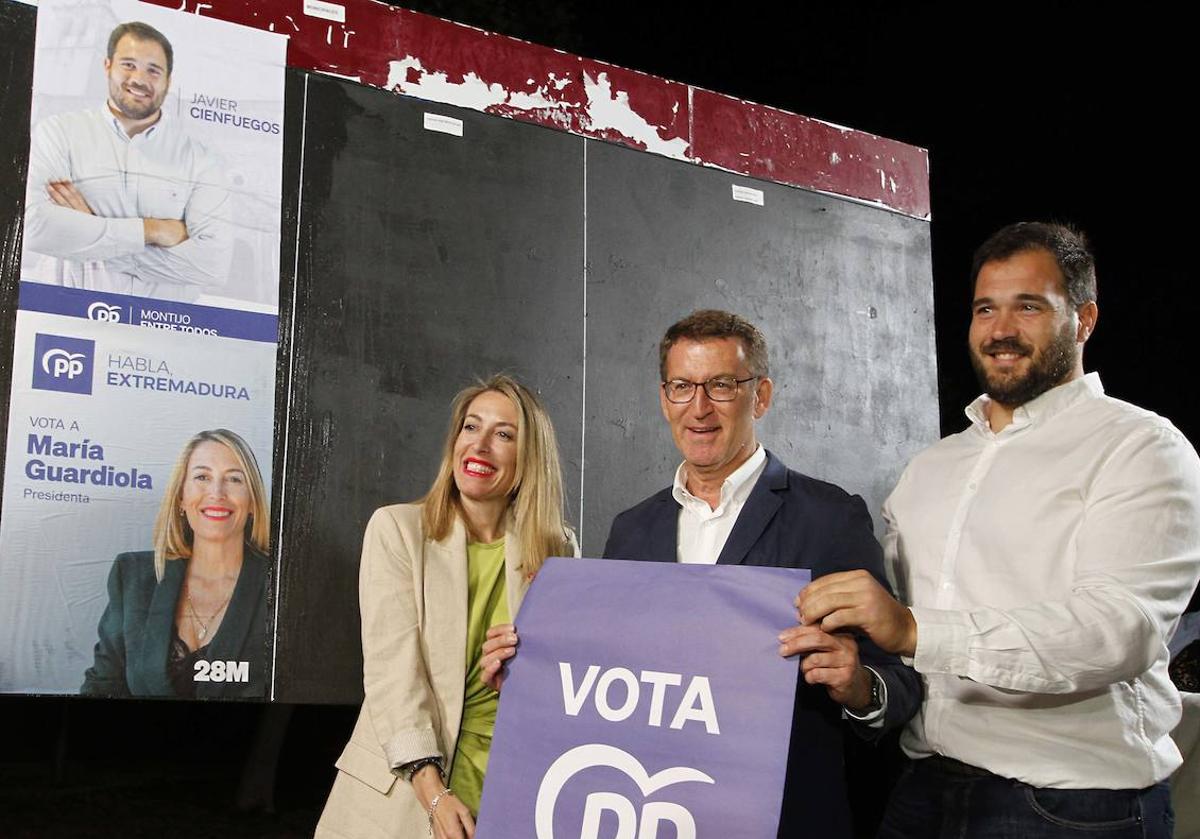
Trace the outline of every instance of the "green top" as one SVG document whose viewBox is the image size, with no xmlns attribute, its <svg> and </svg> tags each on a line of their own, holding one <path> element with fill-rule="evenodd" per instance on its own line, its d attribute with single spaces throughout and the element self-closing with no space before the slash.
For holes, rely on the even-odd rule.
<svg viewBox="0 0 1200 839">
<path fill-rule="evenodd" d="M 504 538 L 491 543 L 469 543 L 467 548 L 468 564 L 468 615 L 466 656 L 467 668 L 463 715 L 449 785 L 458 797 L 474 814 L 478 812 L 499 697 L 498 693 L 481 683 L 479 661 L 487 629 L 494 625 L 512 622 L 507 602 L 505 579 Z"/>
</svg>

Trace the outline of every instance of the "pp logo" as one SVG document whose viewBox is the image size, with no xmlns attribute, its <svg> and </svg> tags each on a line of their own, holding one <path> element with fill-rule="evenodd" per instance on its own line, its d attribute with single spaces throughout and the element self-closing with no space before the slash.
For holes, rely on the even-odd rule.
<svg viewBox="0 0 1200 839">
<path fill-rule="evenodd" d="M 84 394 L 91 394 L 94 352 L 93 340 L 37 333 L 35 339 L 32 387 L 37 389 Z"/>
<path fill-rule="evenodd" d="M 108 304 L 102 301 L 96 301 L 89 305 L 87 311 L 87 316 L 90 320 L 102 322 L 120 322 L 121 309 L 117 306 Z"/>
<path fill-rule="evenodd" d="M 634 756 L 618 748 L 602 744 L 587 744 L 570 749 L 551 764 L 539 788 L 535 806 L 535 825 L 537 839 L 553 839 L 554 810 L 560 792 L 569 779 L 582 770 L 594 767 L 608 767 L 617 769 L 631 778 L 645 796 L 671 785 L 683 782 L 715 783 L 711 777 L 696 769 L 685 767 L 670 767 L 651 776 Z M 687 809 L 676 803 L 660 801 L 645 802 L 639 815 L 631 801 L 618 793 L 598 791 L 587 794 L 579 835 L 580 839 L 598 839 L 602 814 L 606 811 L 616 815 L 617 829 L 614 839 L 657 839 L 660 823 L 670 823 L 673 829 L 670 835 L 679 839 L 695 839 L 697 834 L 695 820 Z"/>
</svg>

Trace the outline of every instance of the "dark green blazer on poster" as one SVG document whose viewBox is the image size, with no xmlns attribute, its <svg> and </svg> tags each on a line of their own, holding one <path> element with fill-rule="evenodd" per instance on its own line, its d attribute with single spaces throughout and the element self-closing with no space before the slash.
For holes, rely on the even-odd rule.
<svg viewBox="0 0 1200 839">
<path fill-rule="evenodd" d="M 119 554 L 110 572 L 107 585 L 109 601 L 99 623 L 93 666 L 87 670 L 80 694 L 96 696 L 174 696 L 174 692 L 165 670 L 176 608 L 188 560 L 167 560 L 163 581 L 156 581 L 152 550 Z M 247 547 L 241 570 L 223 620 L 208 646 L 207 661 L 248 662 L 248 680 L 244 682 L 224 681 L 196 681 L 196 698 L 262 698 L 266 693 L 267 557 Z"/>
</svg>

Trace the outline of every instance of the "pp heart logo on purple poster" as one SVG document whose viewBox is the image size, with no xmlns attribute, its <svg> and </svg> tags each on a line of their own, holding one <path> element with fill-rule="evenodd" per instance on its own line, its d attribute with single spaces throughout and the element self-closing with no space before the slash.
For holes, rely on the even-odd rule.
<svg viewBox="0 0 1200 839">
<path fill-rule="evenodd" d="M 516 620 L 521 643 L 504 685 L 478 824 L 478 835 L 492 839 L 687 839 L 706 836 L 775 837 L 787 761 L 798 662 L 779 657 L 776 633 L 795 622 L 792 600 L 811 575 L 796 569 L 552 559 L 543 566 Z"/>
</svg>

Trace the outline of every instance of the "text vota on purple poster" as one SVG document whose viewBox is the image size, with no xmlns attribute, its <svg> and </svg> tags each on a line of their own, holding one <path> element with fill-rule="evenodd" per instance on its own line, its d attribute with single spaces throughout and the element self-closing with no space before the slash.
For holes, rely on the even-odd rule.
<svg viewBox="0 0 1200 839">
<path fill-rule="evenodd" d="M 618 836 L 775 836 L 786 768 L 798 663 L 779 657 L 777 633 L 795 621 L 791 598 L 811 579 L 807 570 L 773 568 L 550 559 L 536 578 L 518 618 L 522 642 L 504 686 L 480 813 L 479 834 L 504 839 Z"/>
</svg>

